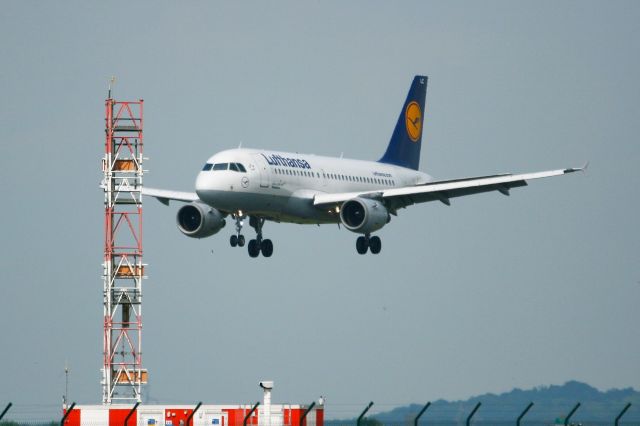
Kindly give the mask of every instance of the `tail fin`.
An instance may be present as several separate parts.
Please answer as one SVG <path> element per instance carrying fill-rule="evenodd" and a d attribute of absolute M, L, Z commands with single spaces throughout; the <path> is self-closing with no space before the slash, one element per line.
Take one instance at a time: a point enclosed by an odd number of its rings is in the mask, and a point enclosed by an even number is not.
<path fill-rule="evenodd" d="M 419 166 L 421 144 L 425 101 L 428 76 L 415 76 L 385 154 L 378 162 L 391 164 L 418 170 Z"/>

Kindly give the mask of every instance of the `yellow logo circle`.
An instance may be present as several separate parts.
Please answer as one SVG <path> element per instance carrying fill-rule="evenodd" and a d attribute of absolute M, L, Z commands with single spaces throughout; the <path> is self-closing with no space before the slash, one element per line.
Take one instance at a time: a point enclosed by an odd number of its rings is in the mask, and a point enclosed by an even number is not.
<path fill-rule="evenodd" d="M 408 104 L 405 113 L 405 120 L 407 133 L 409 137 L 413 142 L 417 142 L 421 135 L 422 121 L 422 113 L 419 104 L 414 101 Z"/>

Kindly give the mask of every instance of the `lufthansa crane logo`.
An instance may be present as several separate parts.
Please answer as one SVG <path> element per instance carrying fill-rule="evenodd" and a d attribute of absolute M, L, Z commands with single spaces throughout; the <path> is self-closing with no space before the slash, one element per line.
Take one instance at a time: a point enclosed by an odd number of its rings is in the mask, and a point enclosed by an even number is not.
<path fill-rule="evenodd" d="M 422 119 L 422 112 L 418 103 L 414 101 L 408 104 L 405 111 L 405 121 L 407 133 L 412 142 L 417 142 L 421 135 Z"/>

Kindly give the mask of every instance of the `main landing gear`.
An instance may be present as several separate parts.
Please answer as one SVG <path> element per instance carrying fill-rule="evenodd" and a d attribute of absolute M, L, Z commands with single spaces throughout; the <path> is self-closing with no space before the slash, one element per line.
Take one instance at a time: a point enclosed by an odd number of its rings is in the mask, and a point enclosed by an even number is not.
<path fill-rule="evenodd" d="M 261 252 L 264 257 L 270 257 L 273 253 L 273 242 L 269 239 L 263 239 L 262 234 L 262 229 L 265 219 L 252 216 L 250 218 L 250 224 L 255 230 L 257 235 L 255 239 L 250 240 L 248 244 L 248 250 L 249 256 L 253 258 L 258 257 Z"/>
<path fill-rule="evenodd" d="M 233 248 L 237 246 L 242 247 L 245 245 L 245 237 L 241 233 L 242 228 L 243 224 L 243 219 L 246 217 L 239 213 L 232 215 L 235 220 L 236 233 L 230 237 L 230 244 Z"/>
<path fill-rule="evenodd" d="M 381 249 L 381 239 L 377 236 L 370 236 L 370 234 L 366 234 L 365 236 L 361 236 L 357 238 L 356 243 L 356 248 L 358 253 L 362 255 L 366 253 L 369 248 L 372 254 L 376 254 L 380 253 Z"/>

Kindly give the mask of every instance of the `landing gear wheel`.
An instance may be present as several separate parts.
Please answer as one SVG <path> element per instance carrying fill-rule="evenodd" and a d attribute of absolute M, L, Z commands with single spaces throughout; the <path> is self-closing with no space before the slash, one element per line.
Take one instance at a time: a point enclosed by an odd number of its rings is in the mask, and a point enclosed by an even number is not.
<path fill-rule="evenodd" d="M 266 239 L 261 242 L 260 247 L 261 250 L 264 257 L 270 257 L 273 253 L 273 244 L 271 240 L 270 239 Z"/>
<path fill-rule="evenodd" d="M 238 236 L 234 235 L 231 235 L 230 240 L 230 244 L 232 247 L 236 247 L 238 244 Z"/>
<path fill-rule="evenodd" d="M 372 254 L 376 254 L 380 253 L 381 249 L 381 240 L 378 236 L 374 236 L 369 239 L 369 247 L 371 251 Z"/>
<path fill-rule="evenodd" d="M 253 239 L 249 241 L 248 246 L 248 250 L 249 256 L 253 258 L 257 257 L 260 253 L 260 245 L 258 241 L 254 239 Z"/>
<path fill-rule="evenodd" d="M 363 236 L 361 236 L 357 238 L 356 243 L 356 248 L 358 253 L 362 255 L 366 254 L 368 248 L 368 244 L 367 239 Z"/>
<path fill-rule="evenodd" d="M 245 244 L 245 238 L 242 234 L 237 237 L 237 244 L 239 247 L 243 247 Z"/>

